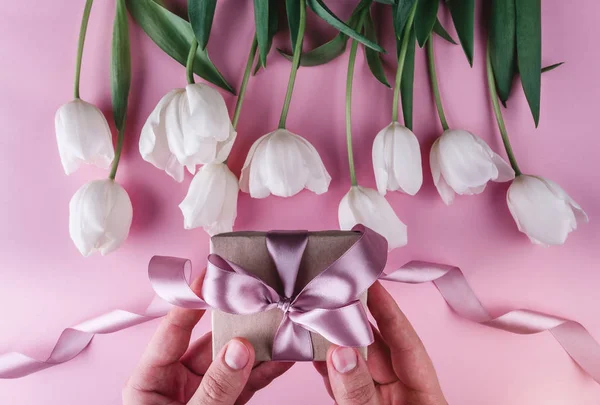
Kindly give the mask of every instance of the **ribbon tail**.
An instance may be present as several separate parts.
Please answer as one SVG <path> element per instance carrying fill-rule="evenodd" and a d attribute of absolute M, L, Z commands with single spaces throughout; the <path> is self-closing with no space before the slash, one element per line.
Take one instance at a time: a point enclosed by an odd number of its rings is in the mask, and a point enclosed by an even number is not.
<path fill-rule="evenodd" d="M 362 304 L 357 300 L 343 307 L 332 309 L 315 309 L 304 312 L 294 312 L 290 313 L 290 319 L 294 322 L 315 333 L 318 333 L 332 343 L 340 346 L 355 347 L 362 347 L 370 345 L 374 340 L 373 333 L 365 310 Z"/>
<path fill-rule="evenodd" d="M 57 341 L 51 353 L 46 360 L 37 360 L 24 354 L 16 352 L 11 352 L 0 355 L 0 379 L 8 379 L 19 378 L 71 360 L 80 354 L 90 343 L 96 334 L 109 334 L 164 316 L 171 307 L 156 296 L 143 314 L 138 314 L 122 310 L 115 310 L 101 315 L 64 330 Z"/>
<path fill-rule="evenodd" d="M 487 311 L 483 306 L 468 283 L 462 271 L 457 267 L 424 262 L 412 261 L 391 273 L 381 276 L 380 280 L 417 284 L 431 281 L 435 284 L 442 296 L 455 313 L 462 317 L 487 326 L 518 334 L 533 334 L 546 331 L 550 332 L 569 355 L 591 378 L 600 384 L 600 345 L 580 323 L 574 321 L 535 311 L 519 309 L 511 311 L 494 318 Z"/>
<path fill-rule="evenodd" d="M 290 318 L 286 313 L 274 337 L 272 352 L 272 361 L 309 361 L 313 359 L 313 351 L 312 342 L 309 331 L 300 325 L 295 323 Z"/>

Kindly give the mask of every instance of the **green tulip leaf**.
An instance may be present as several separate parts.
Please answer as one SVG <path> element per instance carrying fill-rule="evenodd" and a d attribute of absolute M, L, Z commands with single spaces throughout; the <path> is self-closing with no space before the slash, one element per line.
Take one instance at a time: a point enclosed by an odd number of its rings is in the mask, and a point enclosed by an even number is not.
<path fill-rule="evenodd" d="M 561 62 L 557 63 L 544 67 L 541 69 L 541 73 L 543 73 L 551 71 L 557 68 L 565 63 L 566 62 Z"/>
<path fill-rule="evenodd" d="M 513 78 L 515 74 L 516 66 L 516 44 L 515 40 L 516 34 L 515 0 L 492 0 L 492 6 L 489 33 L 489 44 L 492 69 L 495 77 L 498 95 L 503 104 L 507 101 L 511 90 Z"/>
<path fill-rule="evenodd" d="M 116 5 L 116 13 L 114 21 L 112 43 L 111 70 L 111 94 L 114 119 L 116 128 L 120 131 L 124 130 L 125 125 L 129 93 L 131 81 L 131 61 L 127 11 L 125 3 L 125 0 L 117 0 Z"/>
<path fill-rule="evenodd" d="M 418 41 L 420 47 L 424 46 L 432 31 L 437 19 L 437 13 L 439 5 L 439 0 L 418 0 L 417 6 L 414 19 L 414 23 L 416 38 Z"/>
<path fill-rule="evenodd" d="M 388 5 L 392 5 L 396 4 L 396 0 L 374 0 L 374 1 L 379 3 Z"/>
<path fill-rule="evenodd" d="M 374 77 L 387 87 L 391 87 L 386 77 L 381 58 L 379 53 L 365 46 L 365 56 L 370 70 Z M 364 23 L 364 29 L 365 37 L 377 44 L 377 38 L 373 21 L 370 13 L 366 11 Z"/>
<path fill-rule="evenodd" d="M 443 26 L 439 20 L 437 18 L 433 28 L 433 32 L 448 42 L 452 44 L 457 45 L 457 43 L 447 31 Z"/>
<path fill-rule="evenodd" d="M 368 47 L 376 51 L 385 53 L 385 51 L 382 47 L 366 38 L 351 27 L 342 21 L 336 16 L 332 12 L 323 2 L 322 0 L 307 0 L 307 2 L 310 7 L 319 17 L 342 33 L 354 39 Z"/>
<path fill-rule="evenodd" d="M 446 3 L 449 7 L 453 22 L 461 44 L 470 65 L 472 66 L 473 62 L 474 34 L 474 20 L 475 0 L 447 0 Z"/>
<path fill-rule="evenodd" d="M 414 76 L 415 52 L 415 45 L 416 39 L 415 30 L 410 30 L 410 35 L 406 54 L 404 64 L 400 86 L 402 109 L 404 120 L 404 125 L 408 128 L 412 130 L 413 126 L 413 98 Z M 399 42 L 396 47 L 400 47 Z"/>
<path fill-rule="evenodd" d="M 516 0 L 516 37 L 517 59 L 521 80 L 524 92 L 532 113 L 536 127 L 539 123 L 540 107 L 541 75 L 541 7 L 540 0 Z"/>
<path fill-rule="evenodd" d="M 291 49 L 294 49 L 295 47 L 297 36 L 300 23 L 300 3 L 296 0 L 286 0 L 286 12 L 287 16 L 288 26 L 290 33 Z"/>
<path fill-rule="evenodd" d="M 152 0 L 126 0 L 129 12 L 135 21 L 156 44 L 167 54 L 184 66 L 186 65 L 187 58 L 194 36 L 193 31 L 189 23 Z M 198 49 L 194 63 L 194 73 L 208 81 L 234 94 L 234 89 L 227 82 L 209 58 L 206 50 Z"/>
<path fill-rule="evenodd" d="M 397 39 L 401 39 L 404 32 L 404 28 L 408 20 L 410 13 L 411 15 L 412 8 L 417 0 L 397 0 L 397 3 L 392 5 L 392 14 L 394 30 Z"/>
<path fill-rule="evenodd" d="M 259 55 L 262 66 L 266 66 L 266 61 L 269 50 L 269 0 L 254 0 L 254 10 L 256 33 L 258 45 Z"/>
<path fill-rule="evenodd" d="M 214 16 L 217 0 L 188 0 L 188 12 L 189 20 L 200 48 L 202 50 L 206 49 L 210 34 Z"/>

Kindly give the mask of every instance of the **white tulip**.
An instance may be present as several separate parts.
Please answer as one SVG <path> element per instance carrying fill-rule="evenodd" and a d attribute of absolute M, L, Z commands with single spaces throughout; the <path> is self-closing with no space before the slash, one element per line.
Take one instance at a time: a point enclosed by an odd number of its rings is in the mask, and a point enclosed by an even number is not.
<path fill-rule="evenodd" d="M 202 167 L 193 178 L 186 196 L 179 206 L 184 216 L 184 228 L 190 229 L 202 226 L 209 235 L 232 231 L 233 225 L 237 214 L 238 184 L 238 179 L 229 169 L 225 163 L 211 163 Z"/>
<path fill-rule="evenodd" d="M 510 165 L 491 149 L 483 140 L 467 131 L 450 129 L 445 131 L 433 144 L 430 154 L 430 162 L 434 183 L 443 201 L 448 205 L 452 203 L 455 193 L 461 195 L 472 195 L 482 193 L 488 181 L 503 182 L 513 179 L 515 174 Z"/>
<path fill-rule="evenodd" d="M 511 184 L 507 193 L 507 201 L 509 209 L 520 231 L 526 234 L 533 243 L 544 245 L 560 245 L 564 243 L 569 233 L 577 228 L 578 222 L 588 222 L 588 217 L 581 207 L 555 182 L 538 176 L 520 175 Z"/>
<path fill-rule="evenodd" d="M 380 131 L 376 136 L 373 144 L 372 155 L 373 165 L 377 188 L 380 194 L 385 195 L 387 190 L 394 191 L 399 190 L 410 195 L 415 195 L 422 186 L 423 179 L 420 146 L 415 134 L 409 129 L 396 122 L 392 123 Z"/>
<path fill-rule="evenodd" d="M 407 243 L 407 227 L 398 217 L 385 197 L 380 194 L 376 190 L 359 186 L 352 186 L 349 191 L 343 198 L 340 203 L 338 213 L 340 229 L 345 230 L 349 230 L 357 224 L 363 224 L 386 238 L 389 245 L 389 250 L 406 245 Z"/>
<path fill-rule="evenodd" d="M 81 187 L 73 196 L 69 205 L 70 214 L 69 221 L 69 229 L 71 238 L 82 255 L 87 256 L 96 251 L 104 255 L 116 250 L 127 237 L 132 220 L 132 205 L 128 194 L 121 186 L 111 179 L 103 179 L 90 182 Z"/>
<path fill-rule="evenodd" d="M 76 99 L 61 106 L 57 111 L 55 117 L 55 128 L 59 152 L 62 164 L 66 174 L 68 175 L 74 172 L 80 167 L 81 163 L 92 164 L 104 169 L 109 168 L 114 157 L 114 151 L 112 141 L 112 135 L 106 119 L 101 111 L 95 106 L 80 99 Z"/>
<path fill-rule="evenodd" d="M 196 83 L 187 85 L 185 89 L 174 89 L 161 99 L 147 120 L 141 132 L 139 147 L 143 159 L 151 163 L 158 168 L 165 171 L 178 182 L 182 182 L 185 166 L 193 175 L 197 165 L 215 162 L 223 162 L 228 156 L 236 136 L 236 133 L 232 126 L 224 99 L 218 91 L 205 84 Z"/>
<path fill-rule="evenodd" d="M 254 198 L 263 198 L 271 194 L 282 197 L 289 197 L 294 195 L 306 188 L 318 194 L 325 193 L 328 189 L 331 179 L 316 149 L 305 139 L 285 129 L 277 129 L 277 130 L 261 137 L 251 147 L 242 170 L 240 180 L 240 187 L 242 191 L 247 192 Z"/>

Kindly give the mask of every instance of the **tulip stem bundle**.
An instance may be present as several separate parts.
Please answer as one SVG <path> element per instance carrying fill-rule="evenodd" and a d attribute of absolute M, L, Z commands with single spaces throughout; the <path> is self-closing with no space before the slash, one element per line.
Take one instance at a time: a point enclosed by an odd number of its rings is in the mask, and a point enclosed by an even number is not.
<path fill-rule="evenodd" d="M 439 88 L 435 66 L 435 60 L 434 51 L 433 38 L 431 35 L 427 42 L 427 48 L 428 62 L 429 74 L 433 93 L 438 114 L 443 130 L 448 130 L 449 128 L 443 108 Z"/>
<path fill-rule="evenodd" d="M 198 41 L 194 38 L 192 41 L 189 53 L 188 54 L 186 65 L 186 74 L 187 80 L 189 84 L 195 84 L 194 73 L 194 69 L 193 71 L 195 57 L 198 47 Z"/>
<path fill-rule="evenodd" d="M 398 105 L 402 75 L 408 47 L 408 44 L 415 14 L 417 2 L 416 1 L 412 8 L 405 27 L 405 31 L 402 38 L 401 46 L 398 58 L 397 70 L 396 72 L 392 112 L 392 122 L 398 122 Z"/>
<path fill-rule="evenodd" d="M 255 35 L 251 46 L 243 77 L 235 107 L 235 108 L 232 120 L 232 125 L 234 129 L 237 129 L 237 125 L 240 117 L 241 109 L 245 95 L 250 75 L 252 71 L 252 67 L 256 56 L 257 46 L 258 45 L 256 35 Z"/>
<path fill-rule="evenodd" d="M 294 86 L 296 76 L 300 61 L 305 30 L 306 22 L 306 4 L 305 0 L 300 0 L 299 5 L 300 9 L 298 30 L 296 42 L 293 52 L 292 66 L 289 79 L 286 95 L 279 122 L 279 129 L 286 129 L 286 122 Z"/>
<path fill-rule="evenodd" d="M 74 98 L 79 100 L 80 96 L 79 88 L 80 86 L 80 81 L 82 58 L 83 51 L 87 29 L 88 24 L 93 0 L 86 0 L 80 28 L 75 72 L 74 87 Z"/>
<path fill-rule="evenodd" d="M 115 150 L 115 156 L 113 160 L 109 177 L 112 181 L 115 179 L 121 155 L 124 139 L 124 128 L 118 130 L 117 139 L 117 144 Z"/>
<path fill-rule="evenodd" d="M 490 96 L 492 103 L 494 112 L 499 129 L 508 158 L 516 176 L 518 176 L 522 174 L 519 168 L 511 146 L 507 131 L 500 107 L 492 68 L 491 59 L 490 47 L 488 43 L 486 51 L 486 66 L 487 78 Z"/>

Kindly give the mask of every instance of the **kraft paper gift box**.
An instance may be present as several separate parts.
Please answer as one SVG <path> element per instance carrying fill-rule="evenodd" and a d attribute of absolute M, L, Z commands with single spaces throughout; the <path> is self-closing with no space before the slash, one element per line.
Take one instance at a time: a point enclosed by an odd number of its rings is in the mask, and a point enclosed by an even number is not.
<path fill-rule="evenodd" d="M 216 310 L 212 310 L 213 350 L 213 358 L 233 337 L 245 337 L 254 347 L 257 361 L 270 361 L 274 336 L 283 317 L 283 313 L 278 308 L 260 313 L 251 315 L 235 315 Z M 219 255 L 225 259 L 237 264 L 260 278 L 277 291 L 281 291 L 281 283 L 275 266 L 267 250 L 265 232 L 233 232 L 215 235 L 211 239 L 211 252 Z M 335 261 L 359 239 L 360 233 L 351 231 L 323 231 L 308 233 L 308 243 L 303 255 L 296 284 L 301 288 Z M 318 334 L 310 332 L 313 346 L 313 360 L 325 360 L 330 342 Z M 359 351 L 366 359 L 366 347 L 360 347 Z M 366 292 L 360 298 L 361 304 L 366 305 Z"/>

